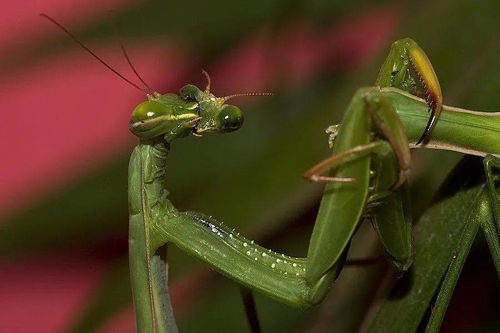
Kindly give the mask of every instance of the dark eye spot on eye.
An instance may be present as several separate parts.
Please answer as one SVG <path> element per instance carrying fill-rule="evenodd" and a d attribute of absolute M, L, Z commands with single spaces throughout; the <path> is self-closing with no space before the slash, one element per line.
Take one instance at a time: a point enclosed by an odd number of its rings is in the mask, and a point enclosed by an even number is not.
<path fill-rule="evenodd" d="M 141 121 L 141 123 L 144 123 L 144 121 Z"/>

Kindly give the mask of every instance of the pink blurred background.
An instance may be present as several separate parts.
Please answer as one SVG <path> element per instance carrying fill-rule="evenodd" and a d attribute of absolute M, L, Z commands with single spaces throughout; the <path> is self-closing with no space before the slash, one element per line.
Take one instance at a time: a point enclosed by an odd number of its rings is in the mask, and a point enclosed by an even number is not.
<path fill-rule="evenodd" d="M 0 86 L 0 99 L 5 120 L 1 125 L 0 213 L 2 221 L 113 159 L 129 151 L 136 141 L 126 129 L 130 110 L 144 98 L 143 94 L 134 90 L 107 71 L 104 67 L 76 46 L 66 53 L 45 57 L 29 66 L 7 68 L 3 65 Z M 307 23 L 297 22 L 281 31 L 280 43 L 269 44 L 265 34 L 258 32 L 216 62 L 213 68 L 207 68 L 219 93 L 264 90 L 285 71 L 292 81 L 298 83 L 319 72 L 326 66 L 338 66 L 344 68 L 358 68 L 384 45 L 398 17 L 398 12 L 393 9 L 357 13 L 330 27 L 320 37 Z M 51 332 L 63 329 L 71 324 L 108 266 L 107 258 L 79 253 L 54 253 L 53 255 L 0 261 L 0 308 L 2 312 L 0 332 Z M 34 41 L 61 34 L 53 25 L 38 16 L 41 11 L 55 17 L 71 29 L 89 21 L 101 19 L 116 6 L 130 5 L 132 1 L 83 1 L 51 1 L 25 1 L 5 3 L 0 12 L 1 49 L 0 64 L 14 51 L 20 50 Z M 177 41 L 170 43 L 161 43 L 151 40 L 127 46 L 136 66 L 152 85 L 161 81 L 167 91 L 174 91 L 200 70 L 189 54 L 189 46 Z M 121 72 L 129 72 L 117 46 L 91 43 L 90 47 Z M 132 309 L 128 309 L 105 326 L 102 331 L 133 332 Z M 173 293 L 184 293 L 186 302 L 195 289 L 188 290 L 180 284 L 172 286 Z"/>

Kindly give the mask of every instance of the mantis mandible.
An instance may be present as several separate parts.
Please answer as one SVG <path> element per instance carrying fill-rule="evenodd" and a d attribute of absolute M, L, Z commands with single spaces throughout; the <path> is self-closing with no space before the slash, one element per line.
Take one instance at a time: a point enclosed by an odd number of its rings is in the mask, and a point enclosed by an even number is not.
<path fill-rule="evenodd" d="M 130 212 L 129 257 L 137 330 L 141 332 L 171 332 L 177 330 L 170 305 L 167 283 L 166 244 L 170 242 L 203 261 L 216 270 L 245 286 L 291 306 L 306 308 L 320 303 L 344 264 L 351 238 L 362 220 L 368 216 L 372 219 L 391 262 L 401 271 L 408 269 L 412 261 L 411 227 L 404 201 L 405 182 L 410 166 L 410 146 L 450 150 L 487 157 L 485 167 L 492 199 L 498 201 L 492 168 L 500 165 L 500 160 L 493 155 L 500 153 L 500 113 L 483 113 L 443 105 L 439 83 L 430 62 L 422 49 L 412 40 L 407 38 L 394 43 L 374 86 L 360 89 L 354 94 L 340 126 L 334 130 L 333 155 L 306 172 L 305 177 L 314 181 L 327 182 L 311 238 L 307 258 L 297 258 L 274 252 L 260 246 L 210 217 L 199 213 L 178 211 L 168 199 L 166 161 L 172 142 L 176 139 L 192 135 L 201 136 L 207 133 L 227 133 L 239 129 L 243 123 L 243 112 L 237 107 L 226 103 L 229 99 L 241 95 L 267 95 L 256 93 L 216 97 L 210 90 L 210 77 L 205 73 L 209 84 L 202 90 L 193 85 L 185 85 L 178 94 L 159 94 L 145 84 L 147 90 L 139 87 L 105 64 L 110 69 L 136 88 L 147 92 L 148 99 L 133 110 L 129 130 L 141 140 L 131 155 L 129 167 L 129 208 Z M 95 57 L 103 62 L 57 22 L 45 16 L 61 28 Z M 499 249 L 498 232 L 494 232 L 491 243 Z M 127 61 L 143 83 L 124 51 Z M 494 262 L 500 262 L 497 252 Z M 320 175 L 331 170 L 328 176 Z"/>

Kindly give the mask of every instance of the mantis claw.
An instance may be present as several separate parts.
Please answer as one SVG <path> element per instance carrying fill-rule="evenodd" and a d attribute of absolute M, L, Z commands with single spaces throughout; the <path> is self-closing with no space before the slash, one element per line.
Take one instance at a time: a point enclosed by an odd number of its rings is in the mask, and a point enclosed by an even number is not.
<path fill-rule="evenodd" d="M 430 117 L 422 134 L 416 143 L 416 145 L 427 142 L 433 129 L 435 126 L 440 115 L 441 109 L 441 102 L 436 103 L 432 101 L 434 100 L 432 99 L 426 101 L 429 107 L 429 112 L 431 113 Z"/>

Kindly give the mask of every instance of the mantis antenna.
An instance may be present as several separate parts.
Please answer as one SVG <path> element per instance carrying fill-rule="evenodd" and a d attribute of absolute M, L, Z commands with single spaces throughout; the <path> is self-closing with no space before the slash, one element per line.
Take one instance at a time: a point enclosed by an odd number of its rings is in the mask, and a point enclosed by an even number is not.
<path fill-rule="evenodd" d="M 145 81 L 139 73 L 133 64 L 127 52 L 120 34 L 112 17 L 111 16 L 109 21 L 119 45 L 123 55 L 125 58 L 129 66 L 132 70 L 135 75 L 140 81 L 150 92 L 150 93 L 154 93 L 156 91 L 149 86 Z M 113 12 L 109 13 L 113 15 Z"/>
<path fill-rule="evenodd" d="M 147 89 L 149 89 L 150 93 L 153 93 L 155 90 L 150 87 L 140 75 L 131 61 L 129 56 L 124 46 L 120 40 L 120 47 L 125 58 L 128 64 L 136 76 Z"/>
<path fill-rule="evenodd" d="M 252 92 L 248 93 L 242 93 L 234 94 L 227 96 L 223 97 L 225 101 L 226 101 L 235 97 L 250 96 L 274 96 L 274 93 L 268 92 Z"/>
<path fill-rule="evenodd" d="M 47 19 L 59 28 L 91 55 L 100 62 L 107 68 L 130 85 L 143 92 L 149 94 L 150 92 L 140 87 L 128 79 L 112 67 L 109 65 L 96 54 L 61 24 L 53 18 L 48 15 L 44 13 L 41 13 L 40 16 Z M 136 74 L 135 68 L 131 64 L 127 54 L 124 52 L 127 60 Z M 122 46 L 122 50 L 124 49 Z M 141 78 L 141 82 L 143 82 Z"/>
<path fill-rule="evenodd" d="M 222 97 L 225 101 L 235 97 L 248 96 L 274 96 L 274 93 L 266 92 L 251 92 L 249 93 L 243 93 L 233 94 L 228 96 Z M 202 74 L 206 77 L 207 83 L 205 90 L 206 93 L 210 92 L 211 86 L 211 78 L 207 71 L 203 70 L 202 69 Z"/>

